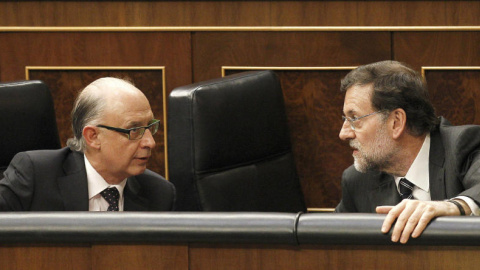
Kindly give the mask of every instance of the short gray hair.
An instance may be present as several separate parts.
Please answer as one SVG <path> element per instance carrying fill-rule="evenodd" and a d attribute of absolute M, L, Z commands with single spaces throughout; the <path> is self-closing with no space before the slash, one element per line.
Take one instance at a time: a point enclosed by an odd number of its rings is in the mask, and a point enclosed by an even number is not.
<path fill-rule="evenodd" d="M 67 140 L 67 146 L 73 151 L 85 152 L 86 146 L 85 140 L 83 137 L 83 128 L 88 125 L 96 125 L 102 114 L 104 110 L 106 101 L 105 103 L 101 95 L 94 94 L 90 91 L 82 91 L 78 96 L 75 102 L 71 115 L 72 129 L 74 136 Z"/>

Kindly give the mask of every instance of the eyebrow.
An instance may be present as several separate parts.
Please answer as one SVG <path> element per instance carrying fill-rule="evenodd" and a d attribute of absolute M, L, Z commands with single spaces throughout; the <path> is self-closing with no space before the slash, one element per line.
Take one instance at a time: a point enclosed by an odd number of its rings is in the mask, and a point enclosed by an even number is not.
<path fill-rule="evenodd" d="M 136 121 L 131 122 L 127 124 L 127 128 L 133 128 L 137 127 L 146 126 L 150 124 L 154 119 L 155 121 L 155 118 L 153 118 L 147 121 L 147 124 L 144 125 L 142 122 Z"/>
<path fill-rule="evenodd" d="M 343 114 L 346 115 L 351 115 L 357 113 L 354 109 L 350 109 L 350 110 Z"/>
<path fill-rule="evenodd" d="M 141 122 L 135 121 L 133 122 L 131 122 L 127 124 L 127 128 L 133 128 L 143 126 Z"/>

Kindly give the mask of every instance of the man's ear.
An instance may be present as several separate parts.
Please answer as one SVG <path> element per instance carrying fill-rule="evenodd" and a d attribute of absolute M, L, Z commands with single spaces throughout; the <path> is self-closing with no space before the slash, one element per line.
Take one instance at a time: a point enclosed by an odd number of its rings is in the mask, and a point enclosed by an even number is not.
<path fill-rule="evenodd" d="M 98 132 L 98 128 L 93 126 L 85 126 L 82 133 L 86 143 L 89 147 L 96 149 L 100 149 L 101 143 L 98 137 L 99 133 Z"/>
<path fill-rule="evenodd" d="M 398 108 L 391 112 L 390 116 L 392 125 L 391 124 L 392 130 L 392 135 L 393 139 L 398 139 L 406 130 L 406 124 L 407 118 L 406 113 L 403 109 L 399 108 Z"/>

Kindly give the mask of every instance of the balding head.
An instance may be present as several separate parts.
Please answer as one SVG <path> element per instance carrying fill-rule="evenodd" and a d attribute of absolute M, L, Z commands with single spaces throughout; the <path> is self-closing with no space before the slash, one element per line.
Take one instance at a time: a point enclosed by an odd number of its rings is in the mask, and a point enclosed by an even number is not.
<path fill-rule="evenodd" d="M 131 83 L 125 80 L 109 77 L 105 77 L 96 80 L 83 89 L 78 96 L 76 100 L 71 114 L 74 137 L 68 140 L 67 144 L 72 150 L 77 151 L 84 152 L 86 147 L 85 141 L 82 134 L 84 127 L 88 125 L 98 125 L 105 114 L 113 110 L 121 110 L 123 102 L 128 99 L 139 99 L 148 102 L 144 94 Z"/>

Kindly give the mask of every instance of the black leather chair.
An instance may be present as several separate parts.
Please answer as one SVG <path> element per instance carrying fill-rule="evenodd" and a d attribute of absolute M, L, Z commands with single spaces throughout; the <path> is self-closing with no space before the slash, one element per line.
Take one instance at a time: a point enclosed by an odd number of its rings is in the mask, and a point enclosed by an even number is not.
<path fill-rule="evenodd" d="M 61 147 L 57 127 L 53 102 L 49 88 L 42 81 L 21 81 L 9 83 L 0 83 L 0 125 L 1 129 L 0 136 L 0 179 L 3 178 L 3 172 L 9 164 L 15 154 L 22 151 L 41 149 L 57 149 Z"/>
<path fill-rule="evenodd" d="M 246 211 L 279 212 L 297 212 L 306 210 L 293 158 L 282 90 L 278 79 L 272 71 L 246 72 L 177 88 L 172 91 L 168 99 L 168 160 L 170 181 L 175 184 L 177 191 L 177 211 Z"/>

